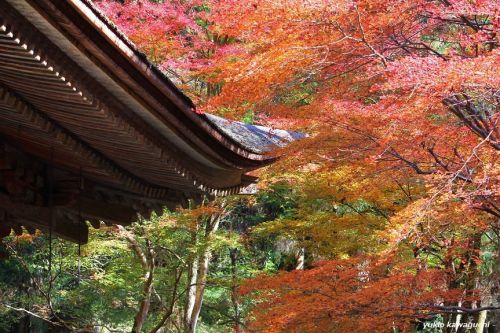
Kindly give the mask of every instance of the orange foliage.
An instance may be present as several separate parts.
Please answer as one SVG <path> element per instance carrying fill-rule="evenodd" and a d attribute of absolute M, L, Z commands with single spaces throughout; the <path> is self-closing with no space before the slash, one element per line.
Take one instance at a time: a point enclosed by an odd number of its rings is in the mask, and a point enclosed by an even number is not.
<path fill-rule="evenodd" d="M 245 289 L 259 290 L 263 301 L 254 312 L 253 328 L 272 332 L 293 331 L 385 332 L 392 327 L 406 330 L 415 318 L 427 315 L 436 304 L 459 300 L 455 287 L 460 286 L 468 297 L 474 294 L 470 282 L 477 278 L 481 235 L 488 230 L 498 230 L 499 211 L 499 167 L 497 161 L 500 144 L 499 120 L 500 52 L 498 37 L 499 15 L 497 1 L 437 0 L 309 0 L 211 0 L 205 2 L 211 10 L 196 12 L 192 10 L 198 2 L 147 4 L 144 18 L 153 13 L 156 20 L 164 20 L 174 11 L 184 18 L 159 40 L 148 35 L 139 22 L 130 18 L 131 7 L 141 12 L 140 3 L 125 1 L 130 16 L 114 17 L 125 27 L 134 27 L 131 36 L 166 69 L 174 67 L 209 84 L 222 86 L 221 94 L 204 100 L 203 110 L 237 117 L 254 110 L 259 122 L 272 126 L 298 129 L 311 135 L 278 153 L 288 156 L 262 174 L 264 182 L 285 178 L 299 185 L 308 196 L 328 197 L 332 205 L 343 205 L 361 200 L 375 205 L 385 221 L 369 231 L 386 245 L 384 259 L 377 255 L 320 263 L 314 269 L 251 280 Z M 298 219 L 287 221 L 286 227 L 295 226 L 288 234 L 308 233 L 312 243 L 325 238 L 324 230 L 303 223 L 312 221 L 321 224 L 338 223 L 343 229 L 364 230 L 359 226 L 373 221 L 373 217 L 315 217 L 312 211 L 299 207 Z M 205 36 L 227 36 L 231 43 L 221 47 Z M 195 19 L 208 23 L 206 30 L 193 26 Z M 331 258 L 342 257 L 345 253 L 327 254 L 321 256 Z M 155 12 L 151 7 L 168 9 L 161 13 Z M 381 247 L 375 246 L 370 250 L 377 253 Z M 307 181 L 317 188 L 306 188 Z M 170 56 L 182 61 L 168 61 Z M 311 175 L 320 180 L 312 183 Z"/>
<path fill-rule="evenodd" d="M 424 319 L 433 314 L 429 309 L 433 304 L 455 298 L 460 291 L 448 289 L 447 275 L 441 270 L 427 270 L 419 271 L 415 262 L 403 262 L 391 255 L 384 258 L 367 257 L 338 261 L 319 262 L 316 267 L 305 271 L 296 271 L 279 275 L 274 277 L 262 276 L 252 280 L 241 288 L 242 293 L 256 292 L 261 302 L 254 310 L 251 329 L 259 331 L 263 329 L 267 332 L 385 332 L 391 328 L 408 331 L 417 318 Z"/>

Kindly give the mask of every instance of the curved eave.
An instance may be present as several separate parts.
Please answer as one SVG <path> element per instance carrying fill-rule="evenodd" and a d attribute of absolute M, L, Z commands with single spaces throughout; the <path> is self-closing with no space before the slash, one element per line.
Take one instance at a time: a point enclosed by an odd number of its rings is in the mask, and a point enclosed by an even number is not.
<path fill-rule="evenodd" d="M 136 99 L 148 106 L 150 111 L 161 121 L 174 131 L 178 136 L 210 161 L 217 164 L 223 168 L 233 168 L 245 170 L 254 169 L 272 162 L 267 156 L 253 153 L 220 131 L 195 112 L 195 107 L 191 100 L 179 91 L 172 82 L 147 60 L 145 56 L 112 25 L 99 12 L 89 1 L 75 0 L 30 0 L 29 2 L 50 19 L 54 25 L 70 39 L 77 39 L 79 43 L 78 47 L 94 59 L 100 60 L 102 66 L 115 69 L 115 80 L 126 86 Z"/>
<path fill-rule="evenodd" d="M 252 148 L 236 131 L 230 131 L 209 116 L 196 113 L 192 102 L 160 71 L 87 0 L 7 0 L 0 4 L 0 20 L 4 35 L 2 56 L 5 63 L 0 63 L 0 69 L 4 76 L 0 81 L 24 103 L 29 104 L 34 112 L 47 115 L 47 120 L 55 124 L 107 161 L 107 165 L 113 165 L 143 186 L 153 189 L 141 193 L 160 192 L 164 189 L 221 194 L 233 193 L 251 181 L 244 173 L 275 161 L 266 151 Z M 248 137 L 260 142 L 273 142 L 262 137 L 262 133 L 273 134 L 264 130 L 258 135 L 240 122 L 236 127 L 248 132 Z M 125 191 L 129 186 L 116 177 Z M 39 82 L 50 82 L 47 86 Z"/>
<path fill-rule="evenodd" d="M 71 147 L 75 145 L 68 141 L 65 135 L 56 138 L 58 142 L 52 140 L 52 134 L 43 131 L 35 133 L 14 130 L 18 128 L 37 126 L 35 117 L 19 118 L 11 105 L 29 105 L 30 110 L 46 118 L 46 126 L 60 128 L 62 132 L 72 135 L 76 141 L 89 148 L 90 155 L 104 157 L 108 162 L 99 165 L 100 171 L 94 172 L 96 165 L 90 166 L 88 171 L 100 178 L 94 180 L 111 185 L 117 184 L 123 189 L 156 197 L 165 190 L 172 189 L 186 193 L 231 193 L 243 185 L 242 176 L 244 170 L 239 169 L 219 168 L 213 163 L 207 168 L 198 160 L 191 158 L 144 120 L 139 118 L 126 103 L 111 95 L 102 83 L 98 82 L 73 61 L 72 54 L 68 55 L 47 38 L 47 30 L 42 34 L 31 22 L 45 19 L 28 12 L 29 17 L 23 17 L 18 8 L 0 2 L 0 88 L 4 87 L 16 95 L 15 102 L 10 102 L 13 97 L 7 98 L 2 115 L 2 134 L 7 133 L 11 141 L 15 140 L 29 153 L 33 148 L 29 143 L 38 141 L 57 148 L 61 154 L 73 153 Z M 116 177 L 101 177 L 109 168 L 104 164 L 116 166 Z M 131 186 L 132 182 L 125 181 L 128 173 L 139 186 Z M 38 148 L 38 157 L 47 159 L 47 154 Z M 23 6 L 30 6 L 24 1 L 18 1 L 21 10 L 26 10 Z M 74 172 L 84 167 L 85 163 L 72 167 Z M 78 162 L 78 158 L 72 157 L 73 162 Z M 182 141 L 178 140 L 187 147 L 192 148 Z"/>

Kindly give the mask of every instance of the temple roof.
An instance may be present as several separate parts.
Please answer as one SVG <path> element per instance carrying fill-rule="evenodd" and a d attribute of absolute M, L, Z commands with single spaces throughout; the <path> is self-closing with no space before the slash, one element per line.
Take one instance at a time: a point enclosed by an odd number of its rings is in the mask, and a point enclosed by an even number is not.
<path fill-rule="evenodd" d="M 203 115 L 219 130 L 244 148 L 256 154 L 264 154 L 278 148 L 284 147 L 291 142 L 305 137 L 303 133 L 289 131 L 256 125 L 246 124 L 242 122 L 229 120 L 210 114 Z"/>
<path fill-rule="evenodd" d="M 0 138 L 5 156 L 23 156 L 37 173 L 40 165 L 51 171 L 40 176 L 46 181 L 40 192 L 52 181 L 55 192 L 72 193 L 74 197 L 85 198 L 89 209 L 78 213 L 85 218 L 121 222 L 120 218 L 102 218 L 107 213 L 105 207 L 92 213 L 90 208 L 98 206 L 96 202 L 119 205 L 132 211 L 146 211 L 163 204 L 175 205 L 205 195 L 223 195 L 235 193 L 255 180 L 246 173 L 272 162 L 273 158 L 266 152 L 301 136 L 295 133 L 229 121 L 209 114 L 198 114 L 192 101 L 185 95 L 157 68 L 103 15 L 88 0 L 7 0 L 0 3 Z M 75 202 L 68 199 L 62 206 L 74 212 Z M 0 181 L 0 189 L 13 199 L 11 194 Z M 22 202 L 30 206 L 34 202 Z M 42 206 L 49 205 L 46 199 Z M 0 211 L 2 199 L 0 190 Z"/>

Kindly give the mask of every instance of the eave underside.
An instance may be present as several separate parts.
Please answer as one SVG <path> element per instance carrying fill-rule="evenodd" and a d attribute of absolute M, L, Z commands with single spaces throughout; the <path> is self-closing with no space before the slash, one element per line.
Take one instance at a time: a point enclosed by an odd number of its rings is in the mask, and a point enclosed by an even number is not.
<path fill-rule="evenodd" d="M 124 100 L 117 97 L 58 47 L 6 2 L 0 3 L 0 238 L 12 229 L 18 234 L 24 228 L 31 232 L 36 229 L 53 233 L 74 242 L 86 243 L 88 236 L 87 220 L 96 228 L 103 223 L 129 224 L 142 216 L 148 219 L 152 212 L 160 212 L 166 207 L 172 209 L 179 205 L 186 206 L 189 200 L 200 201 L 205 196 L 234 194 L 254 180 L 243 173 L 265 163 L 245 159 L 228 161 L 223 157 L 215 157 L 192 141 L 186 142 L 198 156 L 193 157 L 137 114 Z"/>
<path fill-rule="evenodd" d="M 188 195 L 203 193 L 225 194 L 234 193 L 245 183 L 242 179 L 243 169 L 227 169 L 204 167 L 181 152 L 175 145 L 138 117 L 62 52 L 10 7 L 2 2 L 0 25 L 0 88 L 12 98 L 43 118 L 54 128 L 58 128 L 63 135 L 54 139 L 46 133 L 29 131 L 18 133 L 19 128 L 31 128 L 30 119 L 22 120 L 10 110 L 3 108 L 3 135 L 14 141 L 30 154 L 46 159 L 50 150 L 56 164 L 81 172 L 91 179 L 120 189 L 160 199 L 170 190 L 181 191 Z M 83 155 L 72 147 L 75 143 L 68 144 L 68 139 L 89 150 Z M 97 165 L 88 165 L 87 156 L 99 157 L 101 163 Z"/>

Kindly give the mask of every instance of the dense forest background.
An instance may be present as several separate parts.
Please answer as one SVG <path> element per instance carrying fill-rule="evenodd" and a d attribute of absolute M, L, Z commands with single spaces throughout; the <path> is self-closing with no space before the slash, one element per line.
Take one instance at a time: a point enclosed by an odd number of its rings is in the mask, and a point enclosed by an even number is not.
<path fill-rule="evenodd" d="M 249 123 L 301 131 L 308 136 L 275 153 L 281 157 L 277 163 L 258 172 L 260 179 L 258 194 L 218 198 L 158 216 L 141 216 L 135 224 L 125 227 L 104 225 L 91 231 L 89 243 L 81 246 L 38 233 L 31 235 L 20 230 L 3 238 L 0 249 L 0 332 L 491 332 L 500 328 L 498 289 L 499 219 L 499 89 L 499 4 L 493 0 L 307 0 L 134 0 L 99 0 L 95 4 L 179 87 L 197 103 L 199 112 L 208 112 Z"/>

